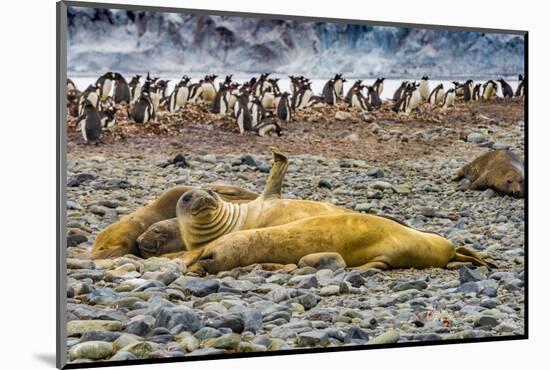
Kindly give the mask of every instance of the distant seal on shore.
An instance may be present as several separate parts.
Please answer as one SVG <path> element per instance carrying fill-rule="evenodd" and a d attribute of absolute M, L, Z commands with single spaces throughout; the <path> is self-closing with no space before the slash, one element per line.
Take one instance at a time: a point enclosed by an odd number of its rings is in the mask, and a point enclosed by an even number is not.
<path fill-rule="evenodd" d="M 176 216 L 176 204 L 181 195 L 190 190 L 193 186 L 180 185 L 172 188 L 163 193 L 160 197 L 152 201 L 148 204 L 107 227 L 98 234 L 92 248 L 92 258 L 97 259 L 119 257 L 128 254 L 140 255 L 137 242 L 138 237 L 145 232 L 151 225 L 164 220 L 174 219 Z M 220 184 L 211 184 L 207 185 L 216 192 L 226 201 L 239 202 L 250 201 L 256 198 L 258 194 L 236 186 Z"/>
<path fill-rule="evenodd" d="M 524 198 L 524 163 L 517 155 L 510 151 L 506 150 L 494 150 L 478 157 L 468 164 L 460 169 L 458 173 L 453 178 L 454 182 L 466 177 L 471 183 L 468 189 L 477 190 L 484 190 L 490 188 L 502 194 L 506 194 L 520 198 Z"/>

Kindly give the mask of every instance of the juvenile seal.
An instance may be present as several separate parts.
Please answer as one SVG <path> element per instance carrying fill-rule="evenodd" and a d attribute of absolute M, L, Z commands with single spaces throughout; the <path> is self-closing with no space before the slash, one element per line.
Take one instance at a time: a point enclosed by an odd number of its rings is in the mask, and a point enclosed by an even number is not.
<path fill-rule="evenodd" d="M 524 198 L 524 166 L 523 162 L 517 155 L 510 151 L 506 150 L 494 150 L 478 157 L 470 163 L 460 169 L 453 180 L 457 181 L 463 178 L 467 178 L 471 183 L 468 189 L 477 190 L 484 190 L 490 188 L 502 194 L 506 194 L 520 198 Z"/>
<path fill-rule="evenodd" d="M 92 248 L 92 255 L 93 259 L 112 258 L 119 257 L 128 254 L 140 255 L 137 242 L 138 237 L 146 231 L 151 225 L 164 220 L 174 219 L 176 216 L 176 204 L 181 195 L 190 190 L 193 186 L 179 185 L 168 190 L 159 197 L 143 207 L 113 223 L 99 233 Z M 238 202 L 251 201 L 257 197 L 256 193 L 235 186 L 219 184 L 212 184 L 208 186 L 219 194 L 226 201 Z"/>
<path fill-rule="evenodd" d="M 185 245 L 189 249 L 197 249 L 224 235 L 238 231 L 285 224 L 299 219 L 326 214 L 345 213 L 350 211 L 330 204 L 305 200 L 297 200 L 281 199 L 281 188 L 288 165 L 287 158 L 274 150 L 274 163 L 268 178 L 263 192 L 259 197 L 248 203 L 237 204 L 225 201 L 211 188 L 193 188 L 183 194 L 177 203 L 177 217 L 181 234 Z"/>

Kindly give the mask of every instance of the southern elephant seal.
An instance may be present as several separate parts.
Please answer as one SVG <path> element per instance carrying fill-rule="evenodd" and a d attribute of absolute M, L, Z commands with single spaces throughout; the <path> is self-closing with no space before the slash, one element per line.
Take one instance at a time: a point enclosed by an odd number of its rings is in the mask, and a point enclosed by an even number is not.
<path fill-rule="evenodd" d="M 143 233 L 138 237 L 137 242 L 140 254 L 143 258 L 148 258 L 172 253 L 185 251 L 186 248 L 181 237 L 176 217 L 168 220 L 163 220 L 153 224 Z"/>
<path fill-rule="evenodd" d="M 185 245 L 190 250 L 200 248 L 224 235 L 242 230 L 255 229 L 286 224 L 298 220 L 314 216 L 347 213 L 351 211 L 326 203 L 304 200 L 297 200 L 281 199 L 281 191 L 282 183 L 288 167 L 288 162 L 287 158 L 274 150 L 274 162 L 262 194 L 254 200 L 248 203 L 237 204 L 224 201 L 214 189 L 204 188 L 193 188 L 182 195 L 177 204 L 177 217 L 181 234 Z"/>
<path fill-rule="evenodd" d="M 296 263 L 303 257 L 312 253 L 337 252 L 343 257 L 348 267 L 361 269 L 372 268 L 384 269 L 399 268 L 412 268 L 445 267 L 451 262 L 468 262 L 489 267 L 494 267 L 474 252 L 464 247 L 455 248 L 452 242 L 434 233 L 422 232 L 406 226 L 387 218 L 368 214 L 350 213 L 343 213 L 308 218 L 277 226 L 238 231 L 225 235 L 209 244 L 197 255 L 184 256 L 183 261 L 195 270 L 205 270 L 210 274 L 256 263 L 274 263 L 283 264 Z"/>
<path fill-rule="evenodd" d="M 494 150 L 478 157 L 470 163 L 460 169 L 458 173 L 453 178 L 454 182 L 466 177 L 471 183 L 468 187 L 473 190 L 484 190 L 490 188 L 502 194 L 506 194 L 523 199 L 525 190 L 524 177 L 524 163 L 517 155 L 510 151 L 506 150 Z"/>
<path fill-rule="evenodd" d="M 180 185 L 172 188 L 163 193 L 160 197 L 152 201 L 148 204 L 107 227 L 98 234 L 92 248 L 92 258 L 96 259 L 111 258 L 119 257 L 128 254 L 140 255 L 137 242 L 138 237 L 142 234 L 152 225 L 161 221 L 171 219 L 176 217 L 176 204 L 181 195 L 193 188 L 192 186 Z M 236 186 L 220 184 L 210 184 L 210 188 L 214 190 L 224 200 L 237 203 L 250 201 L 256 198 L 258 194 Z"/>

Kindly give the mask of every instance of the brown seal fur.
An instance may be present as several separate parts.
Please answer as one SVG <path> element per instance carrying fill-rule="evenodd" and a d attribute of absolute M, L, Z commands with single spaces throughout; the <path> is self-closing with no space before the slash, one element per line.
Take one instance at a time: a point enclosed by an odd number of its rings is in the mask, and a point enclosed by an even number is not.
<path fill-rule="evenodd" d="M 181 195 L 193 188 L 192 186 L 180 185 L 172 188 L 163 193 L 160 197 L 141 208 L 110 225 L 99 233 L 92 248 L 92 258 L 98 259 L 119 257 L 128 254 L 140 255 L 137 242 L 138 237 L 143 233 L 152 225 L 161 221 L 171 219 L 176 217 L 176 204 Z M 212 184 L 208 186 L 225 200 L 232 202 L 248 202 L 256 198 L 258 194 L 236 186 L 220 184 Z"/>
<path fill-rule="evenodd" d="M 502 194 L 505 194 L 520 198 L 524 198 L 524 192 L 525 188 L 524 181 L 524 166 L 523 162 L 517 155 L 510 151 L 506 150 L 494 150 L 478 157 L 473 161 L 462 168 L 459 171 L 453 179 L 456 181 L 466 177 L 471 182 L 470 189 L 475 190 L 484 190 L 490 188 Z"/>
<path fill-rule="evenodd" d="M 193 271 L 214 273 L 257 263 L 296 264 L 302 257 L 315 253 L 337 252 L 342 256 L 348 267 L 357 268 L 412 268 L 445 267 L 452 262 L 469 262 L 492 267 L 473 251 L 463 247 L 455 248 L 451 242 L 436 233 L 417 230 L 390 217 L 361 214 L 325 203 L 312 201 L 281 199 L 280 188 L 287 166 L 287 160 L 282 154 L 274 152 L 275 162 L 263 193 L 255 200 L 249 203 L 236 205 L 225 202 L 210 189 L 193 189 L 182 195 L 177 206 L 177 216 L 184 242 L 190 250 L 182 256 L 183 261 Z"/>

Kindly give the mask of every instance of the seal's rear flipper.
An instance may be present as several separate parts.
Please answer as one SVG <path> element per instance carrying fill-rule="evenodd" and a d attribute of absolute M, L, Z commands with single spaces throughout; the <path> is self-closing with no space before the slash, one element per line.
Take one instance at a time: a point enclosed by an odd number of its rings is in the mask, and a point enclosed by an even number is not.
<path fill-rule="evenodd" d="M 477 266 L 484 266 L 490 269 L 494 269 L 499 267 L 494 264 L 484 260 L 480 255 L 473 251 L 465 247 L 456 247 L 456 254 L 454 258 L 449 262 L 469 262 Z"/>
<path fill-rule="evenodd" d="M 283 181 L 287 171 L 288 167 L 288 161 L 287 157 L 282 154 L 277 148 L 272 148 L 273 153 L 274 157 L 274 162 L 269 175 L 262 194 L 263 199 L 265 200 L 281 198 L 282 188 Z"/>

